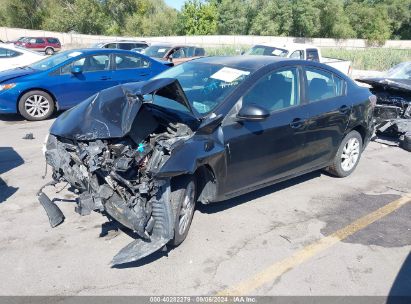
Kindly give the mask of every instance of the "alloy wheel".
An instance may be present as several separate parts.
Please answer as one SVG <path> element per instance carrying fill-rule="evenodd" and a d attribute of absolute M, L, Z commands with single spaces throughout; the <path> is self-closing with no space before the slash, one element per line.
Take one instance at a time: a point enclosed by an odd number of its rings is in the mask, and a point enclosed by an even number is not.
<path fill-rule="evenodd" d="M 341 157 L 341 168 L 346 172 L 351 170 L 356 164 L 358 160 L 360 152 L 360 143 L 358 139 L 356 138 L 350 138 L 345 145 L 342 152 Z"/>
<path fill-rule="evenodd" d="M 183 235 L 189 226 L 190 221 L 194 211 L 195 203 L 195 190 L 194 183 L 190 182 L 192 183 L 189 183 L 186 189 L 179 216 L 179 225 L 178 223 L 179 231 L 179 235 Z"/>
<path fill-rule="evenodd" d="M 49 113 L 50 109 L 50 101 L 45 97 L 41 95 L 30 95 L 25 101 L 24 106 L 27 113 L 31 116 L 35 118 L 40 118 L 45 116 Z"/>

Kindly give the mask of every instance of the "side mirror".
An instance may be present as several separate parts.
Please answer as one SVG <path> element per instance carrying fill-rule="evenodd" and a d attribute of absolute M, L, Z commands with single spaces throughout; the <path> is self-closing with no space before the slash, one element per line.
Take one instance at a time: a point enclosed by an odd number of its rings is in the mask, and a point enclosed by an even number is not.
<path fill-rule="evenodd" d="M 242 107 L 237 115 L 237 119 L 241 121 L 260 121 L 265 119 L 270 116 L 270 114 L 268 110 L 260 106 L 253 104 L 249 104 Z"/>
<path fill-rule="evenodd" d="M 83 73 L 82 72 L 82 68 L 79 66 L 73 66 L 71 69 L 71 73 L 75 75 Z"/>

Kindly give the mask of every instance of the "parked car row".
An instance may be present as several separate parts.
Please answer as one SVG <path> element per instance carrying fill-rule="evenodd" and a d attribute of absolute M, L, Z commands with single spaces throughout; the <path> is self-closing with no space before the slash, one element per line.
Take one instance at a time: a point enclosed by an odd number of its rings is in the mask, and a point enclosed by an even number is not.
<path fill-rule="evenodd" d="M 51 116 L 55 110 L 61 110 L 71 108 L 90 96 L 104 89 L 123 83 L 147 80 L 173 65 L 167 61 L 162 62 L 135 52 L 116 49 L 83 49 L 65 51 L 20 68 L 7 70 L 0 73 L 0 113 L 18 113 L 29 120 L 43 120 Z"/>

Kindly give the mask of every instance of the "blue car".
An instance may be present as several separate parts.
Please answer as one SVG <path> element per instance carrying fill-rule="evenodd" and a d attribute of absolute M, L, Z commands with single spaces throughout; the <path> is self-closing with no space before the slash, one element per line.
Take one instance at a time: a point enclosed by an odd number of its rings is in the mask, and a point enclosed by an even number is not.
<path fill-rule="evenodd" d="M 33 121 L 46 119 L 52 115 L 55 110 L 64 110 L 72 107 L 94 94 L 109 87 L 124 83 L 146 80 L 169 68 L 173 64 L 166 62 L 161 62 L 151 58 L 135 52 L 116 49 L 84 49 L 65 51 L 25 67 L 5 71 L 0 73 L 0 113 L 18 113 L 27 119 Z"/>

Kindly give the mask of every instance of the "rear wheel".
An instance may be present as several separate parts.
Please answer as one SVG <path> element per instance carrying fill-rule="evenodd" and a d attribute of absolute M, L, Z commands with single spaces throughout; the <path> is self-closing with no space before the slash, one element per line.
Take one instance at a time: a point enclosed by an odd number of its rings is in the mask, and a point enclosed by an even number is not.
<path fill-rule="evenodd" d="M 362 137 L 357 131 L 353 130 L 344 137 L 336 154 L 331 166 L 327 168 L 327 171 L 334 175 L 338 177 L 345 177 L 351 174 L 355 169 L 358 164 L 361 155 L 362 149 Z"/>
<path fill-rule="evenodd" d="M 183 177 L 178 177 L 172 181 L 172 186 L 171 201 L 173 209 L 175 215 L 174 234 L 174 238 L 168 243 L 173 246 L 177 246 L 182 243 L 185 239 L 187 235 L 193 218 L 197 196 L 196 195 L 196 184 L 195 180 L 193 176 L 181 176 Z"/>
<path fill-rule="evenodd" d="M 28 120 L 33 121 L 38 121 L 43 120 L 49 118 L 53 114 L 55 107 L 53 99 L 50 95 L 43 91 L 36 90 L 34 91 L 30 91 L 24 94 L 20 99 L 18 105 L 19 112 L 22 116 Z"/>
<path fill-rule="evenodd" d="M 54 53 L 54 49 L 49 47 L 45 49 L 45 54 L 48 55 L 53 55 Z"/>

